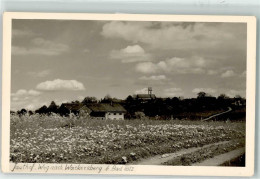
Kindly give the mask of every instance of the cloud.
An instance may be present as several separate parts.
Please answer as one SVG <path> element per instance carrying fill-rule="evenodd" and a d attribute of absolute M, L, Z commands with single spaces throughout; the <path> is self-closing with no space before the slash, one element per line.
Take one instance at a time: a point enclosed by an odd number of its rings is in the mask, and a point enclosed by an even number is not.
<path fill-rule="evenodd" d="M 152 75 L 154 76 L 148 76 L 150 77 L 143 76 L 138 79 L 143 80 L 156 80 L 154 81 L 161 80 L 165 80 L 166 79 L 165 75 L 160 75 L 156 76 Z"/>
<path fill-rule="evenodd" d="M 41 106 L 50 104 L 49 102 L 45 101 L 45 99 L 39 97 L 35 97 L 33 98 L 29 98 L 25 99 L 21 98 L 18 100 L 13 100 L 12 98 L 11 105 L 11 110 L 22 110 L 20 109 L 24 108 L 28 110 L 35 110 L 41 107 Z"/>
<path fill-rule="evenodd" d="M 223 78 L 226 78 L 235 76 L 235 72 L 232 70 L 227 70 L 227 71 L 221 74 L 222 79 Z"/>
<path fill-rule="evenodd" d="M 114 59 L 118 59 L 121 60 L 122 63 L 128 63 L 144 61 L 150 61 L 151 59 L 151 55 L 145 52 L 143 48 L 141 46 L 137 45 L 132 45 L 134 46 L 127 46 L 127 47 L 120 50 L 112 50 L 110 54 L 110 58 Z"/>
<path fill-rule="evenodd" d="M 33 104 L 29 104 L 25 106 L 25 109 L 32 110 L 36 109 L 36 106 Z"/>
<path fill-rule="evenodd" d="M 14 93 L 11 93 L 12 98 L 13 97 L 17 97 L 16 98 L 18 97 L 27 96 L 37 96 L 41 94 L 41 92 L 31 89 L 30 90 L 20 89 Z"/>
<path fill-rule="evenodd" d="M 192 49 L 211 48 L 220 47 L 224 45 L 228 46 L 232 44 L 236 47 L 240 48 L 241 44 L 235 43 L 241 39 L 246 39 L 246 33 L 243 31 L 246 26 L 239 24 L 235 25 L 228 23 L 190 23 L 186 22 L 182 23 L 170 22 L 132 22 L 112 21 L 105 24 L 104 25 L 101 33 L 104 37 L 109 38 L 118 38 L 135 43 L 139 43 L 139 42 L 147 44 L 154 48 L 165 49 Z"/>
<path fill-rule="evenodd" d="M 28 94 L 32 96 L 37 96 L 41 94 L 41 92 L 34 90 L 30 90 L 29 89 Z"/>
<path fill-rule="evenodd" d="M 40 83 L 36 86 L 36 89 L 44 91 L 58 91 L 69 90 L 76 91 L 85 90 L 85 89 L 84 85 L 80 82 L 75 80 L 68 80 L 56 79 L 52 81 L 47 81 Z"/>
<path fill-rule="evenodd" d="M 205 92 L 206 93 L 213 94 L 217 92 L 217 90 L 210 88 L 195 88 L 191 91 L 194 93 Z"/>
<path fill-rule="evenodd" d="M 231 97 L 235 97 L 237 95 L 241 95 L 239 96 L 245 97 L 246 95 L 246 91 L 244 90 L 235 90 L 231 89 L 233 90 L 229 90 L 226 92 L 227 96 Z"/>
<path fill-rule="evenodd" d="M 137 90 L 136 89 L 135 94 L 148 94 L 148 89 L 146 88 L 142 88 L 144 89 Z"/>
<path fill-rule="evenodd" d="M 159 65 L 151 62 L 145 62 L 143 63 L 138 63 L 136 66 L 136 71 L 143 73 L 155 73 L 159 71 L 160 70 L 158 66 Z"/>
<path fill-rule="evenodd" d="M 171 73 L 186 74 L 190 73 L 191 74 L 199 74 L 204 73 L 206 72 L 206 68 L 211 62 L 208 60 L 207 62 L 204 58 L 198 57 L 193 57 L 189 59 L 188 58 L 184 58 L 172 57 L 174 58 L 167 59 L 163 61 L 157 62 L 159 63 L 148 62 L 138 63 L 136 66 L 136 71 L 143 73 L 150 74 L 148 73 L 166 72 Z"/>
<path fill-rule="evenodd" d="M 12 106 L 14 104 L 12 103 L 21 104 L 19 103 L 24 103 L 30 99 L 32 99 L 32 97 L 34 98 L 40 95 L 41 93 L 41 92 L 31 89 L 30 90 L 20 89 L 18 90 L 14 93 L 11 93 Z"/>
<path fill-rule="evenodd" d="M 130 54 L 143 53 L 145 52 L 143 48 L 138 45 L 134 45 L 132 46 L 128 46 L 120 51 L 122 51 L 122 52 Z"/>
<path fill-rule="evenodd" d="M 45 77 L 49 75 L 51 73 L 50 70 L 42 70 L 44 71 L 36 72 L 28 72 L 28 75 L 36 77 Z"/>
<path fill-rule="evenodd" d="M 70 103 L 71 101 L 67 99 L 52 99 L 57 105 L 61 105 L 63 103 Z M 47 107 L 49 103 L 50 105 L 50 102 L 46 104 Z M 75 100 L 74 98 L 73 100 Z"/>
<path fill-rule="evenodd" d="M 69 47 L 66 45 L 61 43 L 57 43 L 52 41 L 46 40 L 42 38 L 34 38 L 31 42 L 30 47 L 24 47 L 16 46 L 12 46 L 12 55 L 39 55 L 54 56 L 59 55 L 67 51 L 68 51 Z"/>
<path fill-rule="evenodd" d="M 182 89 L 180 88 L 167 88 L 169 89 L 165 89 L 164 92 L 164 96 L 168 97 L 172 97 L 181 96 L 184 94 Z"/>
<path fill-rule="evenodd" d="M 77 99 L 81 101 L 84 100 L 85 97 L 83 96 L 77 96 Z"/>

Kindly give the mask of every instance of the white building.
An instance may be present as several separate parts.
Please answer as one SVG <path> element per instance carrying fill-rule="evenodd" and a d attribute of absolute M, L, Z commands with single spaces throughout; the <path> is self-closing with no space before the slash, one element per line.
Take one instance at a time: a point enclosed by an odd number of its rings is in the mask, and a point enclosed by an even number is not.
<path fill-rule="evenodd" d="M 123 120 L 124 119 L 124 115 L 127 111 L 125 110 L 123 106 L 117 103 L 91 103 L 86 105 L 91 111 L 89 116 L 96 117 L 103 119 L 119 120 Z"/>

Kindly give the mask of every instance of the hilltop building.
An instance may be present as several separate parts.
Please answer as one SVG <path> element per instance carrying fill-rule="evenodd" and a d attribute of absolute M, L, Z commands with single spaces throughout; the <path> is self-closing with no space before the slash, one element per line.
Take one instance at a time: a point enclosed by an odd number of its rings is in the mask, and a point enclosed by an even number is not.
<path fill-rule="evenodd" d="M 148 94 L 137 94 L 133 97 L 136 99 L 140 99 L 145 101 L 149 100 L 156 99 L 156 98 L 155 94 L 152 94 L 152 87 L 148 87 Z"/>

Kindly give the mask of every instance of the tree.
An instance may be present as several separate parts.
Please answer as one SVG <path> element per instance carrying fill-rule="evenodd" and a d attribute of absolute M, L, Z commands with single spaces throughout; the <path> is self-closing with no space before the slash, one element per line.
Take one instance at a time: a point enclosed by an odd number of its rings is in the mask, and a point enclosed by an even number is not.
<path fill-rule="evenodd" d="M 208 95 L 204 92 L 200 92 L 197 94 L 197 98 L 204 98 Z"/>
<path fill-rule="evenodd" d="M 130 96 L 127 96 L 126 100 L 128 101 L 132 101 L 133 99 L 132 95 L 128 95 Z"/>
<path fill-rule="evenodd" d="M 64 104 L 63 104 L 59 107 L 58 112 L 61 116 L 68 116 L 70 114 L 70 110 L 67 108 L 66 108 Z"/>
<path fill-rule="evenodd" d="M 127 102 L 129 102 L 133 101 L 133 98 L 130 94 L 126 99 Z"/>
<path fill-rule="evenodd" d="M 228 99 L 229 97 L 225 94 L 220 94 L 218 97 L 218 99 Z"/>
<path fill-rule="evenodd" d="M 48 109 L 46 105 L 45 105 L 41 107 L 37 110 L 34 112 L 41 114 L 45 114 L 49 111 L 46 110 Z"/>
<path fill-rule="evenodd" d="M 111 100 L 112 98 L 108 93 L 104 98 L 104 100 Z"/>
<path fill-rule="evenodd" d="M 83 101 L 82 102 L 83 104 L 92 103 L 97 103 L 97 98 L 95 97 L 85 97 Z"/>
<path fill-rule="evenodd" d="M 33 115 L 33 111 L 29 110 L 28 113 L 29 115 Z"/>
<path fill-rule="evenodd" d="M 73 104 L 80 104 L 80 101 L 76 100 L 71 102 Z"/>
<path fill-rule="evenodd" d="M 58 107 L 54 101 L 52 101 L 47 110 L 49 113 L 54 112 L 52 113 L 57 113 L 58 111 Z"/>
<path fill-rule="evenodd" d="M 19 112 L 18 110 L 17 113 L 19 115 L 25 115 L 27 112 L 27 110 L 23 108 L 23 110 L 22 108 Z"/>
<path fill-rule="evenodd" d="M 174 103 L 177 103 L 181 100 L 177 97 L 173 97 L 172 100 Z"/>
<path fill-rule="evenodd" d="M 100 101 L 103 103 L 110 103 L 112 101 L 112 97 L 108 94 L 104 97 L 105 98 Z"/>

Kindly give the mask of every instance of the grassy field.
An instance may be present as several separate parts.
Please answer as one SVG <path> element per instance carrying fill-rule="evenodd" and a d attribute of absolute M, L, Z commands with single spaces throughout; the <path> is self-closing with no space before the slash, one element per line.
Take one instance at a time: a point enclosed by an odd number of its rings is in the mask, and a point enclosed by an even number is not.
<path fill-rule="evenodd" d="M 155 155 L 178 151 L 184 148 L 197 147 L 221 141 L 239 141 L 243 143 L 245 139 L 245 122 L 207 122 L 184 120 L 123 120 L 119 121 L 76 118 L 68 118 L 57 116 L 42 116 L 36 115 L 19 117 L 15 115 L 11 115 L 11 122 L 10 162 L 65 163 L 92 163 L 121 164 L 135 161 Z M 197 154 L 195 160 L 201 161 Z"/>

